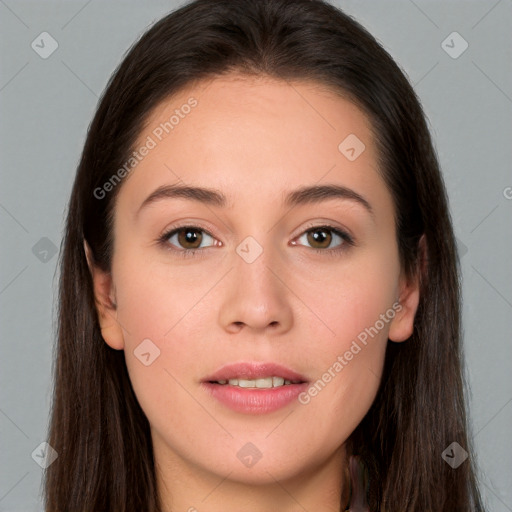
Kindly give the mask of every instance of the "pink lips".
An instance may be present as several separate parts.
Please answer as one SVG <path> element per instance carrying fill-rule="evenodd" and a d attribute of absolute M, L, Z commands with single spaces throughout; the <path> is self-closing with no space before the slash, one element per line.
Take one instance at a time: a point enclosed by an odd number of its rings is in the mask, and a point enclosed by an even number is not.
<path fill-rule="evenodd" d="M 211 375 L 205 378 L 202 382 L 213 381 L 226 380 L 238 378 L 251 380 L 265 377 L 274 376 L 281 377 L 287 380 L 306 382 L 306 378 L 299 374 L 281 365 L 273 363 L 238 363 L 234 364 L 227 364 Z"/>
<path fill-rule="evenodd" d="M 211 396 L 227 407 L 237 412 L 248 414 L 261 414 L 273 412 L 289 404 L 297 398 L 299 394 L 307 388 L 308 383 L 305 377 L 283 366 L 273 363 L 240 363 L 225 365 L 213 374 L 203 379 L 202 385 Z M 280 377 L 295 383 L 279 387 L 266 389 L 254 388 L 243 388 L 227 384 L 218 384 L 217 381 L 228 381 L 232 379 L 243 379 L 252 380 L 271 376 Z"/>

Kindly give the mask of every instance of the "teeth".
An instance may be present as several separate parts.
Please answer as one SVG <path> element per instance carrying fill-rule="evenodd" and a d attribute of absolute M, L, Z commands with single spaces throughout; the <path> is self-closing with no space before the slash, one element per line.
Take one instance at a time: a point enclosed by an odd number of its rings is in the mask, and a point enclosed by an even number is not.
<path fill-rule="evenodd" d="M 244 388 L 252 388 L 256 387 L 256 381 L 254 380 L 250 380 L 238 379 L 238 386 Z"/>
<path fill-rule="evenodd" d="M 293 383 L 297 383 L 301 381 L 293 381 L 282 378 L 283 377 L 271 376 L 273 377 L 268 377 L 249 380 L 250 379 L 238 379 L 220 380 L 216 383 L 223 385 L 227 384 L 243 388 L 248 388 L 269 389 L 273 387 L 280 387 L 284 385 L 289 385 Z"/>
<path fill-rule="evenodd" d="M 284 385 L 284 379 L 280 377 L 272 377 L 273 385 L 273 387 L 278 387 Z"/>

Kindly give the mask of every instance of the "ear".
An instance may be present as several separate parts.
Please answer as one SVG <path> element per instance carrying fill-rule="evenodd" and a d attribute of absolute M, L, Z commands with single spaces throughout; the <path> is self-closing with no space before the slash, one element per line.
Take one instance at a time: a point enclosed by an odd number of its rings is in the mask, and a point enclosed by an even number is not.
<path fill-rule="evenodd" d="M 412 278 L 408 280 L 403 274 L 400 279 L 399 290 L 399 297 L 398 301 L 401 307 L 396 310 L 397 312 L 390 325 L 388 337 L 392 342 L 403 342 L 410 338 L 414 329 L 414 319 L 419 303 L 421 278 L 426 274 L 427 268 L 427 248 L 425 235 L 423 234 L 420 239 L 418 245 L 418 270 Z"/>
<path fill-rule="evenodd" d="M 120 350 L 124 349 L 124 338 L 122 329 L 120 325 L 117 321 L 117 306 L 115 302 L 115 291 L 111 273 L 105 272 L 95 265 L 92 252 L 86 240 L 84 238 L 84 249 L 86 256 L 89 269 L 92 277 L 94 290 L 95 302 L 102 335 L 105 342 L 113 349 Z"/>

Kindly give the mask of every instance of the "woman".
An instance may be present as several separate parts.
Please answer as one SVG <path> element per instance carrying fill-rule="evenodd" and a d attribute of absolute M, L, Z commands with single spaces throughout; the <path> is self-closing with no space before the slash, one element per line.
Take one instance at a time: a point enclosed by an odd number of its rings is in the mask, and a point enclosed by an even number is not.
<path fill-rule="evenodd" d="M 54 398 L 48 443 L 59 453 L 45 475 L 47 511 L 211 511 L 224 510 L 482 511 L 467 432 L 461 362 L 458 262 L 445 190 L 425 118 L 417 97 L 397 65 L 366 30 L 338 9 L 320 0 L 195 0 L 160 20 L 134 45 L 110 80 L 90 127 L 71 196 L 61 262 L 60 307 Z"/>

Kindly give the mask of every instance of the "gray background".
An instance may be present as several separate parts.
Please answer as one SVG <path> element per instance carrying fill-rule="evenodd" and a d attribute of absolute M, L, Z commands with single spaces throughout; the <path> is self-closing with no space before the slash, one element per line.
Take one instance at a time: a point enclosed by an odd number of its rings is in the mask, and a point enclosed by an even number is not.
<path fill-rule="evenodd" d="M 0 511 L 41 511 L 40 489 L 42 470 L 30 456 L 45 438 L 51 394 L 52 345 L 54 336 L 57 249 L 61 242 L 65 210 L 85 135 L 101 91 L 129 45 L 152 23 L 179 5 L 176 1 L 131 2 L 69 1 L 65 2 L 0 0 L 1 73 L 0 78 L 0 145 L 1 171 L 0 208 L 1 263 L 0 280 L 1 331 L 0 416 Z M 512 312 L 512 187 L 512 124 L 512 0 L 460 2 L 416 1 L 338 1 L 332 1 L 367 27 L 397 61 L 413 83 L 427 113 L 447 185 L 456 233 L 462 253 L 465 347 L 468 379 L 471 387 L 470 408 L 482 489 L 489 511 L 512 511 L 512 452 L 510 436 L 512 421 L 512 381 L 510 377 Z M 470 44 L 457 59 L 447 54 L 441 43 L 455 30 Z M 58 43 L 58 49 L 44 60 L 30 46 L 46 30 Z M 462 48 L 460 40 L 447 40 L 453 54 Z"/>

